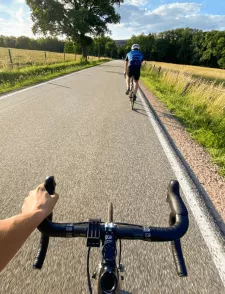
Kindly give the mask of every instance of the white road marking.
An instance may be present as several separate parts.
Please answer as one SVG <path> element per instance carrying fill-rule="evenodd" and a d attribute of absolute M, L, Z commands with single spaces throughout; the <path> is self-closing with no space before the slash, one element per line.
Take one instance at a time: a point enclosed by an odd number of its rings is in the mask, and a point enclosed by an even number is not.
<path fill-rule="evenodd" d="M 154 116 L 152 112 L 146 104 L 145 99 L 139 90 L 138 93 L 150 121 L 156 133 L 161 144 L 180 185 L 199 228 L 212 257 L 214 263 L 219 273 L 221 279 L 225 288 L 225 253 L 221 244 L 216 234 L 212 228 L 211 224 L 207 216 L 204 211 L 200 206 L 195 193 L 191 185 L 188 181 L 186 173 L 183 170 L 183 168 L 176 158 L 175 152 L 172 148 L 167 142 L 165 135 Z"/>
<path fill-rule="evenodd" d="M 24 89 L 13 92 L 2 96 L 0 96 L 0 100 L 5 99 L 12 96 L 22 93 L 35 88 L 45 85 L 54 81 L 56 81 L 67 77 L 73 75 L 80 73 L 82 71 L 82 72 L 92 68 L 94 67 L 88 67 L 90 68 L 82 69 L 84 70 L 79 70 L 75 72 L 68 74 L 65 75 L 54 79 L 49 80 L 45 82 L 42 82 L 36 85 L 29 87 L 28 87 Z"/>

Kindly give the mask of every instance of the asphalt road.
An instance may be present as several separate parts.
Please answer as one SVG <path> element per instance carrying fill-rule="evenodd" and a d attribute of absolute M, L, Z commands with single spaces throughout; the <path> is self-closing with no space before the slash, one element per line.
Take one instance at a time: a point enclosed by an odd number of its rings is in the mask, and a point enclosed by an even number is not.
<path fill-rule="evenodd" d="M 123 76 L 123 64 L 120 60 L 82 71 L 0 100 L 0 217 L 5 218 L 20 212 L 23 201 L 28 192 L 44 180 L 46 175 L 55 175 L 57 183 L 57 191 L 61 196 L 54 213 L 54 220 L 67 222 L 85 221 L 89 218 L 100 218 L 106 221 L 108 201 L 112 201 L 114 205 L 114 220 L 130 222 L 145 225 L 165 226 L 168 224 L 169 208 L 166 202 L 166 191 L 169 180 L 176 178 L 149 120 L 140 99 L 138 98 L 135 111 L 131 111 L 125 91 L 125 82 Z M 123 241 L 123 250 L 122 261 L 125 265 L 126 273 L 122 287 L 126 294 L 205 293 L 223 294 L 225 290 L 195 220 L 190 211 L 190 229 L 182 240 L 183 249 L 189 274 L 188 278 L 179 278 L 176 273 L 169 244 L 150 243 L 138 241 Z M 51 239 L 47 257 L 42 271 L 33 271 L 32 266 L 39 240 L 39 234 L 36 230 L 16 256 L 0 275 L 0 293 L 33 294 L 88 293 L 86 271 L 86 243 L 84 239 Z M 92 256 L 92 265 L 97 265 L 98 249 Z"/>

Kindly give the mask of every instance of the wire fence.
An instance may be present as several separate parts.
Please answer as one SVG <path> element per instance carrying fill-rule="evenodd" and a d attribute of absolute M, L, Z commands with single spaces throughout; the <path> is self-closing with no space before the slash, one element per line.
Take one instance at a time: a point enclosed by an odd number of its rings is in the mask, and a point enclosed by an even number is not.
<path fill-rule="evenodd" d="M 4 48 L 0 48 L 0 70 L 10 70 L 31 66 L 48 64 L 61 63 L 59 62 L 79 61 L 81 57 L 79 54 L 61 53 L 45 51 L 33 50 L 20 49 Z M 98 59 L 98 57 L 90 56 L 89 55 L 87 59 L 94 60 Z"/>
<path fill-rule="evenodd" d="M 224 84 L 224 82 L 221 82 L 219 86 L 216 86 L 217 82 L 216 80 L 214 81 L 205 79 L 202 77 L 197 78 L 193 77 L 194 76 L 189 73 L 183 72 L 175 70 L 163 68 L 162 66 L 157 67 L 155 64 L 153 65 L 149 63 L 146 62 L 145 65 L 150 67 L 150 70 L 154 71 L 159 76 L 163 74 L 173 73 L 176 77 L 177 81 L 179 77 L 180 77 L 188 82 L 186 84 L 184 87 L 183 92 L 182 90 L 182 95 L 185 95 L 190 87 L 200 85 L 198 84 L 204 85 L 207 87 L 212 87 L 218 91 L 221 92 L 225 93 Z"/>

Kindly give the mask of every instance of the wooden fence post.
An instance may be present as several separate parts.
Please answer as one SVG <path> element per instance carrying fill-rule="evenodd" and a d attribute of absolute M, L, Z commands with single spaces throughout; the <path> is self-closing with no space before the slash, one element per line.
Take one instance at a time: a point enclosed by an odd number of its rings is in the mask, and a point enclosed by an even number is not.
<path fill-rule="evenodd" d="M 161 65 L 158 70 L 158 75 L 160 75 L 161 70 L 161 68 L 162 70 Z"/>
<path fill-rule="evenodd" d="M 8 49 L 9 58 L 10 62 L 10 69 L 13 69 L 13 63 L 12 58 L 11 51 L 12 50 Z"/>
<path fill-rule="evenodd" d="M 64 61 L 65 63 L 66 56 L 64 51 Z"/>
<path fill-rule="evenodd" d="M 44 53 L 45 59 L 45 63 L 47 63 L 47 55 L 45 51 Z"/>
<path fill-rule="evenodd" d="M 188 82 L 183 91 L 181 95 L 184 96 L 186 93 L 188 89 L 191 84 L 192 83 Z"/>

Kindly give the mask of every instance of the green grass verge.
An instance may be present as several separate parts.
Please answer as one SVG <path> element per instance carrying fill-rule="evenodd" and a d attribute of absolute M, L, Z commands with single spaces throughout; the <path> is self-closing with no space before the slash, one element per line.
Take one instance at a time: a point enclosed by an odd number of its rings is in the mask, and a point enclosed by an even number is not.
<path fill-rule="evenodd" d="M 225 178 L 225 118 L 224 114 L 213 114 L 208 112 L 206 105 L 200 104 L 189 94 L 183 96 L 174 89 L 174 87 L 167 84 L 155 73 L 146 68 L 143 68 L 141 80 L 152 92 L 158 99 L 164 103 L 164 104 L 185 127 L 192 137 L 199 143 L 206 148 L 206 149 L 211 155 L 214 161 L 219 167 L 221 176 L 222 174 Z"/>
<path fill-rule="evenodd" d="M 82 61 L 80 62 L 70 61 L 72 62 L 61 63 L 48 65 L 36 66 L 29 67 L 18 70 L 6 71 L 0 71 L 0 94 L 5 93 L 11 91 L 20 89 L 26 86 L 33 85 L 41 82 L 46 81 L 59 76 L 78 71 L 87 68 L 103 63 L 108 61 L 108 59 L 103 59 L 99 61 L 90 61 L 86 63 Z"/>

